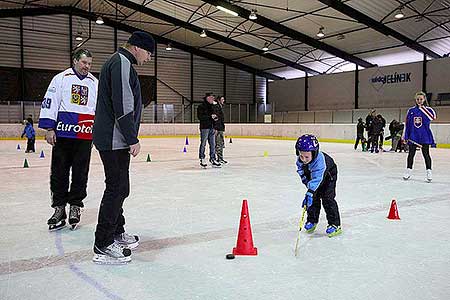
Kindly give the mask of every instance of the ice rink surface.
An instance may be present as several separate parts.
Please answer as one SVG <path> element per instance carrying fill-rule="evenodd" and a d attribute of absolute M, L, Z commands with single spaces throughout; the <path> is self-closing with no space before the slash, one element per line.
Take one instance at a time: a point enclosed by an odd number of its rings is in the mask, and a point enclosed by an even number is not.
<path fill-rule="evenodd" d="M 6 141 L 0 141 L 0 171 L 1 189 L 0 214 L 0 300 L 27 299 L 96 299 L 253 299 L 343 299 L 419 299 L 450 299 L 450 232 L 448 223 L 450 212 L 450 149 L 430 149 L 433 160 L 433 183 L 425 183 L 425 169 L 422 154 L 417 152 L 412 180 L 402 181 L 406 160 L 406 153 L 385 153 L 373 154 L 354 151 L 352 145 L 321 143 L 321 149 L 333 157 L 338 166 L 337 200 L 341 215 L 343 234 L 330 240 L 324 233 L 327 224 L 323 208 L 320 222 L 314 234 L 301 233 L 298 258 L 294 255 L 301 201 L 306 190 L 296 173 L 294 141 L 243 139 L 226 140 L 225 157 L 230 163 L 220 169 L 200 169 L 198 162 L 198 138 L 190 138 L 187 153 L 183 153 L 185 137 L 142 139 L 142 153 L 131 161 L 131 194 L 124 204 L 127 232 L 140 235 L 141 244 L 133 253 L 133 262 L 123 266 L 103 266 L 92 263 L 92 248 L 98 208 L 104 188 L 104 173 L 97 151 L 93 150 L 87 196 L 79 228 L 75 232 L 65 228 L 56 232 L 49 232 L 46 223 L 51 214 L 49 184 L 50 146 L 37 140 L 37 154 L 24 154 L 26 141 Z M 259 255 L 251 257 L 238 256 L 233 260 L 226 260 L 225 256 L 236 244 L 241 208 L 243 198 L 248 200 L 254 242 Z M 392 198 L 396 199 L 401 220 L 395 221 L 386 219 Z M 31 168 L 22 168 L 25 157 Z M 149 152 L 152 162 L 145 162 Z M 42 149 L 45 159 L 38 158 Z M 19 142 L 23 150 L 15 150 Z"/>

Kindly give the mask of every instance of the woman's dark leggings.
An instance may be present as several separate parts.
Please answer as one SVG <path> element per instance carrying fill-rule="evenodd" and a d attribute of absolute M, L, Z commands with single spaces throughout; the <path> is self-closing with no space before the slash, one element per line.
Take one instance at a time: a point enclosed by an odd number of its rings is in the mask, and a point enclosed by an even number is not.
<path fill-rule="evenodd" d="M 426 169 L 431 169 L 432 162 L 431 159 L 429 152 L 429 149 L 430 145 L 424 144 L 426 145 L 422 145 L 422 152 L 425 162 Z M 417 145 L 413 144 L 410 144 L 409 147 L 409 151 L 407 161 L 407 168 L 412 169 L 415 154 L 417 149 Z"/>

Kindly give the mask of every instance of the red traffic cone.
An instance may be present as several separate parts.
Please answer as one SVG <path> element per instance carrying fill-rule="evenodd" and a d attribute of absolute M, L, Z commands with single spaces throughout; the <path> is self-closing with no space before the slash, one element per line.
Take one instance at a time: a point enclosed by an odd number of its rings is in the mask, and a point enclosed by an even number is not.
<path fill-rule="evenodd" d="M 400 218 L 398 212 L 396 201 L 394 198 L 391 203 L 390 210 L 388 215 L 387 218 L 393 220 L 400 220 Z"/>
<path fill-rule="evenodd" d="M 257 248 L 253 244 L 252 234 L 248 210 L 247 200 L 243 199 L 240 222 L 239 230 L 237 242 L 237 246 L 233 250 L 233 255 L 257 255 Z"/>

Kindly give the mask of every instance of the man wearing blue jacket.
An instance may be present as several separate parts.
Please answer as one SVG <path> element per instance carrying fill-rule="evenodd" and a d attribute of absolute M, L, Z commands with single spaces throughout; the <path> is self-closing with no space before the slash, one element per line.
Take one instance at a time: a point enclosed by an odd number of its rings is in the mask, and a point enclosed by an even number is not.
<path fill-rule="evenodd" d="M 313 233 L 319 220 L 321 201 L 327 216 L 328 225 L 326 232 L 329 237 L 333 237 L 342 233 L 340 220 L 340 216 L 337 203 L 335 199 L 336 193 L 337 167 L 333 159 L 326 153 L 319 151 L 319 143 L 316 137 L 310 134 L 305 134 L 298 138 L 295 148 L 298 158 L 296 163 L 297 167 L 297 171 L 303 183 L 308 188 L 301 207 L 307 207 L 307 221 L 304 227 L 307 233 Z"/>
<path fill-rule="evenodd" d="M 140 242 L 138 236 L 127 234 L 124 229 L 125 221 L 122 208 L 124 200 L 128 197 L 130 190 L 129 174 L 130 154 L 134 157 L 138 155 L 140 151 L 138 136 L 142 106 L 141 89 L 138 75 L 133 65 L 142 65 L 150 60 L 155 48 L 155 42 L 152 36 L 146 32 L 136 31 L 130 37 L 127 43 L 109 58 L 102 67 L 100 74 L 96 114 L 93 133 L 93 143 L 98 150 L 104 167 L 106 187 L 101 201 L 95 235 L 93 262 L 101 264 L 123 264 L 131 261 L 131 249 L 136 248 Z"/>

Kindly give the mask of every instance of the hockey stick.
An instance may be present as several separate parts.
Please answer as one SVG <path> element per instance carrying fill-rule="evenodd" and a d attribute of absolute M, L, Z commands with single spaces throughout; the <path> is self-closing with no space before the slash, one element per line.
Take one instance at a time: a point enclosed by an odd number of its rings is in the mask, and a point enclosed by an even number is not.
<path fill-rule="evenodd" d="M 410 139 L 407 140 L 407 141 L 413 144 L 419 148 L 420 150 L 422 147 L 422 145 Z"/>
<path fill-rule="evenodd" d="M 305 205 L 302 212 L 301 218 L 299 223 L 299 227 L 298 234 L 295 247 L 295 254 L 296 258 L 298 254 L 298 245 L 300 237 L 301 229 L 302 231 L 303 224 L 305 213 L 307 208 L 306 205 Z"/>

